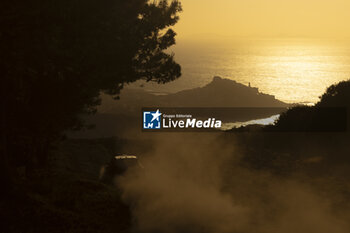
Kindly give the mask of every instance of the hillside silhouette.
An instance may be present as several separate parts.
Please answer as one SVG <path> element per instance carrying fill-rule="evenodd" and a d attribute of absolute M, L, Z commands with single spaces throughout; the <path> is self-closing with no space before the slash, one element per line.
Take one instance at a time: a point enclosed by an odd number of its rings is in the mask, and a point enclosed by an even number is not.
<path fill-rule="evenodd" d="M 121 92 L 120 99 L 119 101 L 114 101 L 113 99 L 106 96 L 103 99 L 102 105 L 98 108 L 100 113 L 114 113 L 122 111 L 127 112 L 139 111 L 140 108 L 145 107 L 280 107 L 288 107 L 288 104 L 278 100 L 272 95 L 270 95 L 259 92 L 258 88 L 246 86 L 233 80 L 223 78 L 216 76 L 211 82 L 203 87 L 196 88 L 165 95 L 158 95 L 147 92 L 145 90 L 131 89 L 126 89 Z"/>

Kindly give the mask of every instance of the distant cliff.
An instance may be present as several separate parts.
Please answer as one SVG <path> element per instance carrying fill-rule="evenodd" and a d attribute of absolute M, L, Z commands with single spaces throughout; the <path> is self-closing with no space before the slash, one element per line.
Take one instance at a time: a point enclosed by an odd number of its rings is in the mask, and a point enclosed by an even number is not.
<path fill-rule="evenodd" d="M 275 99 L 275 96 L 260 93 L 257 88 L 246 86 L 235 81 L 218 77 L 214 77 L 212 82 L 203 87 L 183 91 L 173 94 L 164 97 L 164 101 L 168 102 L 172 106 L 199 107 L 287 107 L 287 104 Z"/>
<path fill-rule="evenodd" d="M 105 96 L 99 110 L 100 113 L 116 113 L 121 111 L 122 108 L 125 113 L 128 112 L 138 111 L 143 107 L 288 107 L 289 105 L 276 99 L 273 95 L 264 94 L 259 92 L 258 88 L 251 87 L 238 83 L 235 81 L 218 77 L 214 77 L 210 83 L 203 87 L 202 87 L 181 91 L 177 93 L 165 95 L 157 95 L 141 90 L 126 89 L 121 92 L 120 100 L 116 101 L 109 97 Z"/>

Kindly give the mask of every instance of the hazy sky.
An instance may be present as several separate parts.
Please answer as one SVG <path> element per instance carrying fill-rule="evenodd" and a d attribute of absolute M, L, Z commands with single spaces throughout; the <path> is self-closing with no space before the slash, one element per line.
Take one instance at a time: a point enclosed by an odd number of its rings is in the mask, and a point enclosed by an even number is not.
<path fill-rule="evenodd" d="M 181 0 L 184 10 L 181 14 L 181 19 L 176 28 L 179 38 L 193 37 L 193 35 L 208 34 L 223 36 L 261 36 L 314 37 L 350 37 L 350 0 L 215 0 Z"/>

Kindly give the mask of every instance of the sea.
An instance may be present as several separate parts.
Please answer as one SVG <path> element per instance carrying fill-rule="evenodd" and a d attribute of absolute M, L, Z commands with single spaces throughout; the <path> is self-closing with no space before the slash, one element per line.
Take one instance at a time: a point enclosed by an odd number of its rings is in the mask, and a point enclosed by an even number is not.
<path fill-rule="evenodd" d="M 161 84 L 137 82 L 128 87 L 133 88 L 143 88 L 148 91 L 162 94 L 171 93 L 203 86 L 211 82 L 214 76 L 231 79 L 244 84 L 259 88 L 260 92 L 273 95 L 278 99 L 288 103 L 315 104 L 330 85 L 350 79 L 350 40 L 342 39 L 288 38 L 265 38 L 261 39 L 249 38 L 232 39 L 221 38 L 212 40 L 180 39 L 168 52 L 174 53 L 175 59 L 182 67 L 182 76 L 175 81 L 165 84 Z"/>

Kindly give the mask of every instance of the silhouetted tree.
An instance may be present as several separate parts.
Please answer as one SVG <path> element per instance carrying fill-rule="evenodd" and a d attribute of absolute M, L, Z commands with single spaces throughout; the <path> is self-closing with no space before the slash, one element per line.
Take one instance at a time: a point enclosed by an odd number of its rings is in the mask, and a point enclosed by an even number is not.
<path fill-rule="evenodd" d="M 320 97 L 320 101 L 317 104 L 317 106 L 324 107 L 344 107 L 349 108 L 350 106 L 350 80 L 348 81 L 343 81 L 333 85 L 327 88 L 326 92 Z"/>
<path fill-rule="evenodd" d="M 324 94 L 320 97 L 320 101 L 314 106 L 296 106 L 281 114 L 281 115 L 274 126 L 265 127 L 265 130 L 280 131 L 302 131 L 306 132 L 311 131 L 311 132 L 322 131 L 343 131 L 347 130 L 347 126 L 350 122 L 349 118 L 350 100 L 350 81 L 343 81 L 329 87 Z"/>
<path fill-rule="evenodd" d="M 175 43 L 175 33 L 171 28 L 179 19 L 177 13 L 182 10 L 179 2 L 163 0 L 149 2 L 148 0 L 66 0 L 60 1 L 40 0 L 16 2 L 5 0 L 0 3 L 0 21 L 1 31 L 0 35 L 1 109 L 1 150 L 2 178 L 8 176 L 7 163 L 22 163 L 28 167 L 32 164 L 45 163 L 48 148 L 53 141 L 60 137 L 64 130 L 81 127 L 80 114 L 95 112 L 101 91 L 116 96 L 126 83 L 142 80 L 164 83 L 178 78 L 181 73 L 180 67 L 174 60 L 173 54 L 163 52 Z"/>

